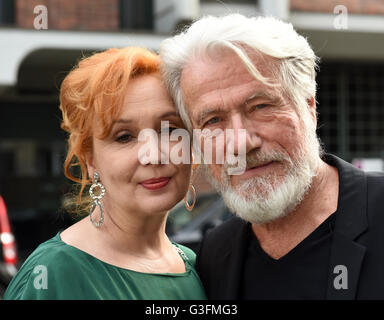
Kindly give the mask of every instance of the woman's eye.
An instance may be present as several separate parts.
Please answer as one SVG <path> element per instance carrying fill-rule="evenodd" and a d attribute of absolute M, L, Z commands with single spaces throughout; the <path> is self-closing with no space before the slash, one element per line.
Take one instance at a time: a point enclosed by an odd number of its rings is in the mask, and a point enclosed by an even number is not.
<path fill-rule="evenodd" d="M 177 127 L 168 127 L 164 128 L 161 129 L 164 129 L 165 133 L 167 131 L 170 133 L 177 129 L 180 129 Z"/>
<path fill-rule="evenodd" d="M 127 134 L 123 134 L 121 135 L 118 137 L 117 137 L 116 141 L 120 143 L 126 143 L 131 141 L 133 137 L 131 136 L 133 135 Z"/>
<path fill-rule="evenodd" d="M 215 124 L 215 123 L 219 122 L 220 118 L 219 120 L 219 117 L 214 117 L 212 118 L 205 123 L 207 125 Z"/>

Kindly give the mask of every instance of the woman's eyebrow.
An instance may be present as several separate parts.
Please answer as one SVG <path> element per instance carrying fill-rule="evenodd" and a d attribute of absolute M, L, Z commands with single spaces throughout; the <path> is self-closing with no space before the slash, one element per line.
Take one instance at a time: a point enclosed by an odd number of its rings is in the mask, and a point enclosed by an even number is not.
<path fill-rule="evenodd" d="M 115 120 L 111 123 L 113 124 L 120 123 L 125 123 L 123 124 L 127 123 L 131 123 L 134 121 L 131 119 L 117 119 L 119 120 Z"/>
<path fill-rule="evenodd" d="M 138 122 L 133 119 L 125 118 L 120 118 L 122 119 L 114 120 L 112 123 L 112 125 L 119 124 L 131 124 L 136 122 Z M 159 116 L 159 118 L 165 118 L 171 116 L 179 117 L 179 114 L 175 111 L 167 111 Z"/>
<path fill-rule="evenodd" d="M 169 111 L 167 112 L 166 112 L 162 114 L 161 114 L 160 118 L 164 118 L 170 116 L 175 116 L 179 117 L 179 114 L 175 111 Z"/>

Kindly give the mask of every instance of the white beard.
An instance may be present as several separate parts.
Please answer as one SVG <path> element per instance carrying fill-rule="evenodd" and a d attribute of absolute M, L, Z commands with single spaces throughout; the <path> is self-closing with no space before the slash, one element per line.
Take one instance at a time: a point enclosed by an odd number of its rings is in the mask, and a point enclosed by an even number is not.
<path fill-rule="evenodd" d="M 303 143 L 305 147 L 299 149 L 303 151 L 298 153 L 294 162 L 287 154 L 279 152 L 267 153 L 259 151 L 255 151 L 254 155 L 247 157 L 247 166 L 253 166 L 269 160 L 281 161 L 286 164 L 285 170 L 286 174 L 284 177 L 279 177 L 273 172 L 261 177 L 255 177 L 248 179 L 236 187 L 232 187 L 230 177 L 226 174 L 227 168 L 225 164 L 223 168 L 220 182 L 213 176 L 207 165 L 203 166 L 209 181 L 222 196 L 225 203 L 230 210 L 241 218 L 249 222 L 259 224 L 270 222 L 284 216 L 295 209 L 303 200 L 312 183 L 313 178 L 316 174 L 320 158 L 320 152 L 319 141 L 314 133 L 312 137 L 306 136 Z"/>

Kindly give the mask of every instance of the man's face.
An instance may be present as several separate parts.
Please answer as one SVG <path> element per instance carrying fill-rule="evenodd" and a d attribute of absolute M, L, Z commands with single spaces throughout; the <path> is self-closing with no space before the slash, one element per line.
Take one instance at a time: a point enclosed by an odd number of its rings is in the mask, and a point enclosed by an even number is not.
<path fill-rule="evenodd" d="M 246 130 L 246 142 L 235 139 L 234 146 L 235 154 L 240 148 L 240 144 L 245 143 L 245 148 L 247 165 L 245 173 L 238 175 L 228 175 L 224 165 L 215 163 L 208 164 L 213 181 L 223 192 L 237 193 L 237 197 L 248 199 L 268 200 L 272 194 L 286 181 L 288 176 L 294 176 L 303 154 L 302 150 L 305 143 L 306 128 L 289 99 L 283 95 L 283 91 L 276 78 L 273 78 L 271 71 L 275 67 L 276 62 L 256 55 L 249 57 L 263 76 L 271 79 L 276 86 L 271 87 L 255 79 L 247 70 L 235 53 L 226 50 L 217 55 L 216 59 L 207 58 L 191 61 L 183 70 L 181 80 L 181 86 L 185 103 L 188 109 L 194 129 L 233 129 L 237 138 L 236 131 L 241 128 Z M 215 154 L 215 141 L 213 141 L 213 154 Z"/>

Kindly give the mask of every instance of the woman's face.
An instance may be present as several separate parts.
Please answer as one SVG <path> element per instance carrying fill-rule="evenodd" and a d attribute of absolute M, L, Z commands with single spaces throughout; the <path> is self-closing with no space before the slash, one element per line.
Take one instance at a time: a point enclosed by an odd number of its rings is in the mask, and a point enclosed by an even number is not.
<path fill-rule="evenodd" d="M 104 139 L 98 139 L 96 135 L 93 136 L 93 157 L 88 163 L 90 178 L 96 170 L 106 190 L 103 202 L 105 209 L 113 213 L 115 209 L 136 214 L 150 215 L 169 210 L 183 198 L 188 188 L 191 168 L 189 164 L 174 164 L 170 161 L 166 164 L 141 164 L 138 156 L 140 147 L 148 142 L 138 140 L 140 131 L 144 129 L 153 129 L 156 133 L 160 144 L 161 121 L 168 121 L 170 134 L 173 128 L 184 128 L 182 121 L 177 114 L 174 106 L 158 74 L 139 76 L 131 80 L 128 86 L 122 111 L 119 119 L 114 122 L 109 136 Z M 152 178 L 166 178 L 157 183 L 145 182 Z M 178 142 L 169 141 L 169 151 Z M 159 145 L 158 153 L 160 161 L 161 154 Z"/>

